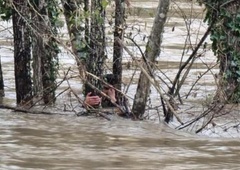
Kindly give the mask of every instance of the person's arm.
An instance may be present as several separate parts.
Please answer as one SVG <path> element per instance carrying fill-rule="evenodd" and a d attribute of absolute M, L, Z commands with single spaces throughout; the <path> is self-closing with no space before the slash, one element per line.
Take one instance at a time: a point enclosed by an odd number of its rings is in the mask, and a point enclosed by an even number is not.
<path fill-rule="evenodd" d="M 117 102 L 115 90 L 114 88 L 110 88 L 108 91 L 108 95 L 111 99 L 112 104 L 113 103 L 116 103 Z"/>

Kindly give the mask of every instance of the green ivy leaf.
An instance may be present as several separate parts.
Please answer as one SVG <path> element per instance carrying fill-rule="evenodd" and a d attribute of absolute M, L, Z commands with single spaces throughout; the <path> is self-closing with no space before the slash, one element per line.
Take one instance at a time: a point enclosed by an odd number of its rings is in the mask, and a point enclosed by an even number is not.
<path fill-rule="evenodd" d="M 107 0 L 102 0 L 101 4 L 104 9 L 106 8 L 108 4 L 109 4 Z"/>

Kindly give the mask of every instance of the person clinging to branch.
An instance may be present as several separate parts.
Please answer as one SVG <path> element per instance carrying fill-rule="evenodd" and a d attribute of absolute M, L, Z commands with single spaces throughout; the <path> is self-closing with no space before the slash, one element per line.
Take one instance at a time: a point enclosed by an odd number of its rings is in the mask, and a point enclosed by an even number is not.
<path fill-rule="evenodd" d="M 120 102 L 120 97 L 117 97 L 117 93 L 114 87 L 116 84 L 116 79 L 113 74 L 107 74 L 103 76 L 103 79 L 107 84 L 104 83 L 102 90 L 102 91 L 104 95 L 97 95 L 93 92 L 91 92 L 87 93 L 87 94 L 84 101 L 84 105 L 87 110 L 89 105 L 90 106 L 94 108 L 100 106 L 103 108 L 119 108 L 120 110 L 121 111 L 116 113 L 121 116 L 126 116 L 126 115 L 128 111 L 125 101 L 126 103 L 126 98 L 121 96 L 121 100 Z M 125 99 L 123 100 L 122 100 L 123 98 Z M 124 106 L 124 110 L 123 108 Z"/>
<path fill-rule="evenodd" d="M 105 81 L 110 85 L 104 84 L 103 87 L 102 92 L 109 96 L 111 100 L 107 99 L 106 97 L 102 97 L 97 95 L 93 92 L 91 92 L 87 93 L 84 103 L 85 105 L 89 105 L 95 107 L 93 106 L 98 106 L 100 103 L 102 107 L 110 107 L 114 106 L 113 104 L 117 102 L 116 96 L 116 92 L 114 88 L 115 82 L 115 78 L 113 74 L 107 74 L 103 76 L 104 81 Z"/>
<path fill-rule="evenodd" d="M 94 95 L 93 92 L 91 92 L 87 93 L 87 94 L 84 101 L 84 105 L 86 108 L 89 104 L 89 106 L 94 106 L 92 107 L 97 106 L 101 103 L 101 97 L 97 95 Z"/>

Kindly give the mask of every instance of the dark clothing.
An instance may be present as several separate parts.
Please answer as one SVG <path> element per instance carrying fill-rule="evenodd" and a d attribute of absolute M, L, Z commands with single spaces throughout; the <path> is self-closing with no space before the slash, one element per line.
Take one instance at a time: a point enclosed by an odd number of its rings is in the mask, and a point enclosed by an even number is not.
<path fill-rule="evenodd" d="M 103 108 L 108 107 L 116 107 L 109 99 L 105 98 L 103 98 L 102 101 L 101 105 Z M 118 104 L 118 101 L 115 103 Z"/>
<path fill-rule="evenodd" d="M 102 97 L 102 101 L 100 106 L 94 106 L 91 108 L 85 108 L 89 111 L 87 112 L 91 112 L 91 110 L 95 112 L 98 111 L 103 112 L 107 112 L 111 114 L 117 113 L 120 116 L 130 118 L 128 117 L 132 117 L 130 112 L 129 111 L 128 105 L 128 101 L 125 96 L 117 92 L 116 93 L 116 104 L 112 103 L 108 98 L 104 97 Z M 103 85 L 107 87 L 104 88 L 103 86 L 103 89 L 108 90 L 108 86 L 111 87 L 108 84 L 112 85 L 113 87 L 117 82 L 116 76 L 115 76 L 112 74 L 107 74 L 102 77 L 102 78 L 105 82 L 107 82 Z M 111 111 L 106 111 L 109 110 Z"/>

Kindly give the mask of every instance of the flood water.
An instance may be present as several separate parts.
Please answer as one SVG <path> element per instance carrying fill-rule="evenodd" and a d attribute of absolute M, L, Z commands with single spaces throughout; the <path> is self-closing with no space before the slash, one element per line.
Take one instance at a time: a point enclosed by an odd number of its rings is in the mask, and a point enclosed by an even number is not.
<path fill-rule="evenodd" d="M 190 132 L 177 131 L 169 127 L 162 122 L 149 120 L 143 121 L 134 121 L 113 117 L 110 122 L 102 118 L 90 117 L 79 117 L 73 114 L 61 115 L 57 113 L 62 113 L 64 102 L 69 101 L 66 94 L 59 97 L 62 101 L 55 115 L 31 114 L 27 114 L 4 109 L 0 109 L 0 170 L 43 170 L 47 169 L 56 170 L 83 170 L 93 169 L 100 170 L 113 170 L 128 169 L 143 170 L 152 169 L 175 170 L 190 170 L 207 169 L 236 170 L 240 169 L 240 143 L 239 138 L 207 137 L 194 134 Z M 175 74 L 177 70 L 173 70 L 177 64 L 173 65 L 173 62 L 178 62 L 181 56 L 183 43 L 186 33 L 186 24 L 174 9 L 181 7 L 190 15 L 195 18 L 200 18 L 203 16 L 198 6 L 192 11 L 188 9 L 193 5 L 187 3 L 191 1 L 181 0 L 183 2 L 173 1 L 173 5 L 170 10 L 172 16 L 168 21 L 166 26 L 160 60 L 165 62 L 162 71 L 168 75 Z M 6 31 L 0 32 L 0 41 L 7 39 L 7 43 L 0 44 L 0 53 L 4 76 L 5 86 L 5 96 L 3 100 L 3 104 L 13 105 L 15 104 L 13 60 L 13 52 L 11 46 L 5 46 L 11 42 L 11 37 Z M 141 32 L 136 37 L 139 42 L 144 35 L 149 32 L 152 25 L 153 18 L 151 13 L 156 7 L 158 0 L 147 1 L 143 0 L 132 0 L 132 7 L 128 21 L 134 25 L 127 28 L 129 32 L 137 28 L 135 24 L 141 28 Z M 201 79 L 200 84 L 196 89 L 198 90 L 197 96 L 204 97 L 215 88 L 209 81 L 213 75 L 207 75 L 206 79 Z M 192 30 L 192 43 L 200 38 L 207 26 L 201 23 L 196 19 L 192 19 L 191 22 L 194 26 Z M 60 54 L 60 69 L 65 70 L 69 67 L 76 67 L 74 59 L 69 59 L 68 53 Z M 197 66 L 192 70 L 187 83 L 191 84 L 196 77 L 205 70 L 201 67 Z M 204 64 L 212 62 L 214 59 L 211 52 L 207 51 L 205 57 L 198 60 L 199 63 L 204 60 Z M 70 81 L 72 88 L 79 89 L 79 80 Z M 159 100 L 159 96 L 153 92 L 153 104 Z M 0 28 L 3 29 L 7 27 L 11 28 L 11 24 L 5 22 Z M 127 70 L 123 75 L 129 75 L 132 70 Z M 58 91 L 64 90 L 67 86 L 62 85 Z M 128 94 L 133 97 L 135 91 L 129 91 Z M 191 53 L 187 53 L 183 56 L 183 60 Z M 129 47 L 133 52 L 137 47 Z M 124 56 L 124 60 L 129 60 L 129 56 Z M 139 47 L 144 47 L 144 43 L 142 40 L 143 45 Z M 132 14 L 137 11 L 137 15 Z M 207 87 L 208 82 L 211 86 Z M 113 52 L 109 49 L 109 53 Z"/>
<path fill-rule="evenodd" d="M 162 124 L 153 124 L 149 122 L 136 122 L 118 119 L 112 121 L 108 121 L 101 119 L 70 116 L 48 115 L 37 115 L 13 113 L 7 110 L 1 110 L 0 119 L 1 124 L 0 129 L 0 169 L 13 170 L 17 169 L 26 170 L 37 170 L 54 169 L 58 170 L 75 169 L 96 169 L 100 170 L 115 169 L 134 169 L 138 170 L 155 169 L 173 170 L 180 169 L 217 169 L 236 170 L 240 168 L 239 160 L 240 154 L 240 144 L 239 140 L 215 138 L 205 138 L 175 131 Z"/>

